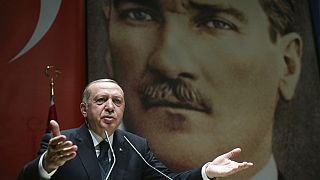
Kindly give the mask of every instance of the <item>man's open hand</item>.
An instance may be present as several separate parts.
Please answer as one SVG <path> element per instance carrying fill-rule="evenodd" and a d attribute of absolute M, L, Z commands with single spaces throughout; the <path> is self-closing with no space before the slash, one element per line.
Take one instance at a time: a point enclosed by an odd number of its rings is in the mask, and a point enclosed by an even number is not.
<path fill-rule="evenodd" d="M 56 121 L 52 120 L 50 122 L 52 137 L 49 142 L 47 151 L 43 159 L 43 166 L 45 170 L 49 173 L 61 166 L 67 161 L 72 159 L 76 156 L 77 146 L 75 145 L 70 141 L 66 141 L 66 136 L 60 134 L 59 124 Z"/>
<path fill-rule="evenodd" d="M 216 158 L 211 162 L 209 162 L 206 168 L 206 173 L 207 177 L 211 178 L 218 177 L 224 177 L 235 173 L 253 166 L 253 163 L 249 162 L 244 162 L 240 163 L 235 161 L 232 161 L 231 159 L 238 156 L 240 154 L 241 150 L 240 148 L 236 148 L 231 151 L 219 156 Z"/>

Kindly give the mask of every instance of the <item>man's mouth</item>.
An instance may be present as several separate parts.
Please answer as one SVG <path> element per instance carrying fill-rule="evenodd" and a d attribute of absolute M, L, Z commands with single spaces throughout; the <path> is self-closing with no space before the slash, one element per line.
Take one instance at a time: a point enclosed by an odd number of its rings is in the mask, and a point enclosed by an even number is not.
<path fill-rule="evenodd" d="M 108 120 L 113 120 L 115 118 L 112 116 L 102 116 L 101 119 Z"/>

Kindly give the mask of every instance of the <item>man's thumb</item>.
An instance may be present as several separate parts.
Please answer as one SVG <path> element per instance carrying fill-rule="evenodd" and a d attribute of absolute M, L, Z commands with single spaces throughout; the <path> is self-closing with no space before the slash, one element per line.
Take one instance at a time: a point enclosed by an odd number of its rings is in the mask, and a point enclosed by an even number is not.
<path fill-rule="evenodd" d="M 227 153 L 223 154 L 224 157 L 230 159 L 234 158 L 240 155 L 241 151 L 241 149 L 240 148 L 236 148 Z"/>
<path fill-rule="evenodd" d="M 53 137 L 59 136 L 60 134 L 60 130 L 59 125 L 55 120 L 51 120 L 50 122 L 51 130 Z"/>

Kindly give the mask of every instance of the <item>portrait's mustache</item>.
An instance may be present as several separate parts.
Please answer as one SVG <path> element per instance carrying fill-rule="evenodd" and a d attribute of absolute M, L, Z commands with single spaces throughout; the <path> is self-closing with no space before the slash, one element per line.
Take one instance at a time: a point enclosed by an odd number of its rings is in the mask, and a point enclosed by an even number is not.
<path fill-rule="evenodd" d="M 200 91 L 195 88 L 189 83 L 181 79 L 178 79 L 161 81 L 153 79 L 152 81 L 144 82 L 141 85 L 139 89 L 139 94 L 143 104 L 147 110 L 149 108 L 152 106 L 169 106 L 178 108 L 182 108 L 191 109 L 208 113 L 211 113 L 212 109 L 211 104 L 208 97 L 207 99 Z"/>

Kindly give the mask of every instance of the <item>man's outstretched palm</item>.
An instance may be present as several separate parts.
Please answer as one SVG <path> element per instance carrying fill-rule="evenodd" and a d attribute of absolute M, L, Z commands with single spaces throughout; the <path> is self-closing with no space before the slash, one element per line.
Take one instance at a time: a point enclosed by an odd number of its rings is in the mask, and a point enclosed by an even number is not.
<path fill-rule="evenodd" d="M 232 150 L 231 151 L 219 156 L 213 160 L 214 161 L 208 163 L 206 170 L 206 173 L 208 177 L 224 177 L 235 173 L 245 169 L 252 166 L 254 164 L 250 162 L 244 162 L 240 163 L 232 160 L 231 159 L 236 157 L 241 153 L 241 149 L 240 148 L 236 148 Z"/>

